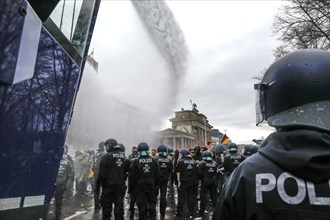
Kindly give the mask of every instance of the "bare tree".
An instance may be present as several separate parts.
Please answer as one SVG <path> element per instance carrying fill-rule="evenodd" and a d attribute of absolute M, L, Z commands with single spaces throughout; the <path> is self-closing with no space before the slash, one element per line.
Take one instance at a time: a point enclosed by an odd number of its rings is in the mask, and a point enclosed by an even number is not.
<path fill-rule="evenodd" d="M 272 52 L 276 60 L 291 51 L 297 49 L 308 49 L 306 48 L 315 49 L 330 50 L 330 0 L 289 0 L 279 9 L 279 13 L 275 17 L 274 22 L 272 27 L 274 36 L 279 35 L 278 39 L 284 43 L 278 47 Z M 251 78 L 258 80 L 261 80 L 265 72 L 265 68 Z"/>
<path fill-rule="evenodd" d="M 326 50 L 330 50 L 330 0 L 289 0 L 280 10 L 280 14 L 276 15 L 273 25 L 273 35 L 280 35 L 278 39 L 282 41 L 283 45 L 280 46 L 273 52 L 276 59 L 287 53 L 293 49 L 305 49 L 309 48 Z"/>

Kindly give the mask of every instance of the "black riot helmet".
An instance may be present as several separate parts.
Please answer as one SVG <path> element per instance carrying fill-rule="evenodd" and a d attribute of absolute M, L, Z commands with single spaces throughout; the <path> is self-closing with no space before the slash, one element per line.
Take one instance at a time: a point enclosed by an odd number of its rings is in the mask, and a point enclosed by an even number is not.
<path fill-rule="evenodd" d="M 205 150 L 202 155 L 203 156 L 203 160 L 208 161 L 212 161 L 213 160 L 211 152 L 207 150 Z"/>
<path fill-rule="evenodd" d="M 304 49 L 290 53 L 284 56 L 271 65 L 266 72 L 260 84 L 255 84 L 255 88 L 258 92 L 257 99 L 257 125 L 266 119 L 269 125 L 278 128 L 292 126 L 302 126 L 318 128 L 330 131 L 330 52 L 319 50 Z"/>
<path fill-rule="evenodd" d="M 228 150 L 229 152 L 233 152 L 234 153 L 238 151 L 238 148 L 236 144 L 234 143 L 230 143 L 229 147 L 228 145 Z"/>
<path fill-rule="evenodd" d="M 159 145 L 157 149 L 158 154 L 163 156 L 166 157 L 168 152 L 166 151 L 168 151 L 166 146 L 164 145 Z"/>
<path fill-rule="evenodd" d="M 186 149 L 182 149 L 180 152 L 180 154 L 183 156 L 181 157 L 186 157 L 190 155 L 189 151 Z"/>
<path fill-rule="evenodd" d="M 120 146 L 118 144 L 117 140 L 116 140 L 112 138 L 111 138 L 107 140 L 106 140 L 104 144 L 106 148 L 107 153 L 108 152 L 113 150 L 114 149 L 120 149 Z"/>
<path fill-rule="evenodd" d="M 121 151 L 125 152 L 125 146 L 121 143 L 118 144 L 121 149 Z"/>
<path fill-rule="evenodd" d="M 168 147 L 168 154 L 172 156 L 174 155 L 174 151 L 172 147 Z"/>
<path fill-rule="evenodd" d="M 149 145 L 147 143 L 143 142 L 141 142 L 140 144 L 139 142 L 138 149 L 138 154 L 141 156 L 147 156 L 148 154 L 149 149 Z"/>

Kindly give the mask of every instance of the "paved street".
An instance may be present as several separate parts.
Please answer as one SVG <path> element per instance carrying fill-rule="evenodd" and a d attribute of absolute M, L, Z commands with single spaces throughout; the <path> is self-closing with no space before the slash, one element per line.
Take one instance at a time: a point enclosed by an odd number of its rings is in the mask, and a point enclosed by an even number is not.
<path fill-rule="evenodd" d="M 77 195 L 69 197 L 65 197 L 63 201 L 62 208 L 62 220 L 102 220 L 102 211 L 94 213 L 94 203 L 93 196 L 92 192 L 87 192 L 86 196 L 79 196 Z M 168 198 L 167 200 L 168 206 L 166 210 L 166 214 L 165 219 L 171 220 L 174 219 L 175 210 L 177 197 L 176 190 L 168 190 Z M 47 218 L 49 220 L 55 219 L 54 210 L 54 198 L 51 204 Z M 125 220 L 129 220 L 128 209 L 127 199 L 125 199 Z M 212 212 L 208 213 L 210 214 L 206 214 L 203 218 L 197 218 L 205 220 L 211 219 Z M 157 212 L 158 214 L 157 219 L 160 219 L 158 207 L 157 205 Z M 136 210 L 135 215 L 135 219 L 138 219 L 138 213 Z M 158 203 L 159 206 L 159 200 Z M 137 206 L 136 209 L 137 211 Z"/>

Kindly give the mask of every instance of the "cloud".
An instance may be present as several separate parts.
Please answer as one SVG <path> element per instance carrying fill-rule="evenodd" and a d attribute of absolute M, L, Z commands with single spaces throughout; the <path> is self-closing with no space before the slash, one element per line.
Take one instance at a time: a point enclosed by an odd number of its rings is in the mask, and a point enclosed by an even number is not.
<path fill-rule="evenodd" d="M 272 131 L 269 127 L 259 129 L 255 127 L 255 93 L 252 85 L 258 81 L 251 78 L 258 74 L 261 70 L 270 65 L 273 61 L 272 51 L 278 44 L 275 38 L 271 36 L 271 28 L 272 20 L 279 2 L 272 2 L 272 6 L 266 5 L 262 2 L 247 2 L 209 1 L 207 2 L 194 2 L 192 8 L 183 10 L 188 3 L 178 2 L 170 2 L 170 6 L 186 36 L 191 55 L 188 60 L 187 76 L 181 88 L 177 110 L 182 107 L 189 109 L 189 99 L 195 101 L 201 113 L 205 114 L 212 125 L 221 130 L 231 131 L 237 142 L 251 140 Z M 194 13 L 200 10 L 198 16 L 189 16 L 189 13 Z"/>

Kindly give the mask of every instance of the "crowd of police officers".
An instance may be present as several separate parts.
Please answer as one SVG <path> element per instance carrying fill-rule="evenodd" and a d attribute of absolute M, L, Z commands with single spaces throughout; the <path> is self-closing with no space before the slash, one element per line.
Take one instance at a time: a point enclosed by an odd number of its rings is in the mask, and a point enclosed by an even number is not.
<path fill-rule="evenodd" d="M 124 219 L 124 200 L 127 192 L 129 200 L 129 213 L 130 219 L 134 219 L 137 205 L 139 219 L 156 219 L 156 208 L 158 199 L 160 219 L 165 219 L 168 191 L 176 189 L 178 195 L 175 218 L 179 219 L 184 218 L 207 217 L 209 211 L 215 207 L 223 184 L 232 171 L 248 156 L 256 152 L 258 148 L 253 145 L 245 145 L 243 152 L 245 156 L 239 153 L 236 144 L 232 142 L 229 146 L 222 144 L 214 147 L 210 150 L 205 147 L 196 146 L 190 149 L 175 150 L 171 147 L 160 144 L 154 154 L 150 150 L 148 144 L 144 142 L 140 143 L 137 147 L 133 146 L 131 154 L 126 158 L 125 151 L 125 146 L 112 137 L 104 142 L 100 142 L 96 151 L 79 152 L 73 160 L 68 153 L 67 144 L 59 168 L 55 191 L 55 211 L 56 219 L 60 219 L 61 213 L 61 205 L 64 192 L 72 194 L 74 177 L 78 173 L 79 167 L 86 167 L 82 172 L 86 178 L 76 177 L 76 190 L 79 195 L 86 189 L 86 180 L 93 176 L 90 181 L 94 195 L 94 211 L 97 212 L 102 209 L 102 219 L 110 219 L 113 214 L 115 219 Z M 207 209 L 208 200 L 212 207 Z M 188 211 L 183 208 L 186 203 Z M 84 185 L 83 189 L 79 189 L 80 185 Z M 76 174 L 74 169 L 76 165 Z M 92 161 L 88 158 L 92 157 Z"/>
<path fill-rule="evenodd" d="M 149 153 L 150 151 L 148 144 L 143 142 L 132 148 L 132 153 L 126 158 L 124 145 L 119 143 L 113 137 L 100 143 L 93 160 L 92 169 L 94 176 L 94 180 L 93 184 L 95 211 L 96 212 L 102 209 L 102 218 L 109 220 L 113 214 L 114 219 L 124 219 L 124 200 L 127 192 L 129 199 L 129 213 L 130 219 L 134 219 L 136 211 L 134 206 L 137 206 L 139 219 L 148 219 L 152 220 L 156 219 L 157 214 L 156 209 L 158 199 L 160 219 L 165 219 L 165 212 L 167 205 L 167 201 L 168 191 L 176 189 L 178 198 L 177 200 L 175 218 L 179 219 L 184 218 L 206 217 L 211 210 L 215 207 L 223 184 L 225 180 L 230 174 L 245 158 L 242 154 L 238 153 L 238 148 L 234 142 L 228 145 L 218 145 L 209 150 L 205 147 L 201 147 L 197 146 L 191 149 L 173 150 L 173 148 L 163 145 L 159 145 L 155 154 Z M 250 155 L 258 149 L 255 145 L 246 145 L 244 151 L 244 155 Z M 207 209 L 208 200 L 211 208 Z M 67 180 L 73 175 L 68 172 L 69 176 Z M 66 153 L 62 160 L 66 160 Z M 184 209 L 186 203 L 188 210 Z M 60 215 L 60 209 L 59 207 L 58 216 Z"/>

